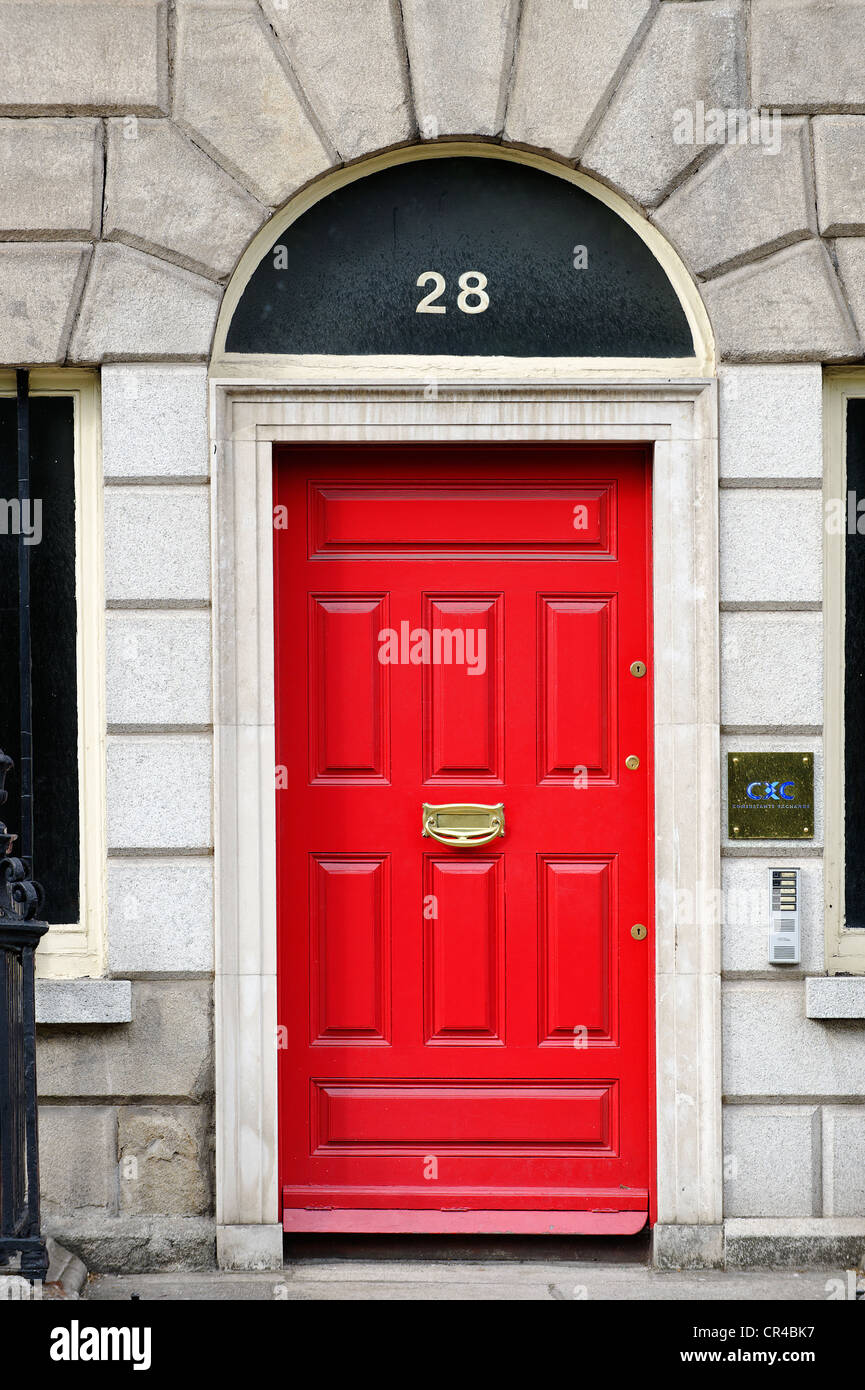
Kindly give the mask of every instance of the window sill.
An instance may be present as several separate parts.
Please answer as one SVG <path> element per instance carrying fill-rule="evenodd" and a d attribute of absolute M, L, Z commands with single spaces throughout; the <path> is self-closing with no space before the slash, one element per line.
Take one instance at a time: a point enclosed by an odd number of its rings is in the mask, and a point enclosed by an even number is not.
<path fill-rule="evenodd" d="M 36 979 L 36 1024 L 71 1024 L 78 1025 L 127 1023 L 131 1021 L 131 982 L 127 980 L 81 978 L 68 980 Z"/>
<path fill-rule="evenodd" d="M 816 1019 L 865 1019 L 865 977 L 811 977 L 806 980 L 806 1017 Z"/>

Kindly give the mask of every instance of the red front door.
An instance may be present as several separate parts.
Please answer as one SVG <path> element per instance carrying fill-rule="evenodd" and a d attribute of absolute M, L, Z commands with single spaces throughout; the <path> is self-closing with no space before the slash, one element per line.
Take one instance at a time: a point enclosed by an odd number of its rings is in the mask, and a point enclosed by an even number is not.
<path fill-rule="evenodd" d="M 643 446 L 367 444 L 277 447 L 275 467 L 276 692 L 281 1167 L 286 1229 L 591 1230 L 604 1213 L 612 1229 L 637 1230 L 649 1210 L 652 1152 L 652 746 L 649 458 Z M 503 805 L 504 834 L 478 846 L 454 846 L 424 833 L 423 806 Z"/>

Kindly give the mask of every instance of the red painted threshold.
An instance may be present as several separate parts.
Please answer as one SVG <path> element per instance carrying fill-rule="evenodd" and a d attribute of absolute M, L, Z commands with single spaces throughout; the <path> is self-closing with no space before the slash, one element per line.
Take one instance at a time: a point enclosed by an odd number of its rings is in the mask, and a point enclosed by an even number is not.
<path fill-rule="evenodd" d="M 587 1211 L 462 1211 L 343 1209 L 319 1210 L 286 1208 L 283 1217 L 283 1227 L 285 1232 L 326 1232 L 366 1234 L 474 1234 L 627 1235 L 636 1234 L 646 1226 L 646 1211 L 595 1212 Z"/>

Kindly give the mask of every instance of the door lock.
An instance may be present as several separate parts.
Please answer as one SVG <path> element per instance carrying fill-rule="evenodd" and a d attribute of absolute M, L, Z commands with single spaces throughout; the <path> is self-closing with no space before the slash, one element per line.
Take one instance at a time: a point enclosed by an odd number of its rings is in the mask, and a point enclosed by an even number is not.
<path fill-rule="evenodd" d="M 631 928 L 631 935 L 636 940 L 644 940 L 648 934 L 647 927 L 642 924 L 634 924 Z"/>
<path fill-rule="evenodd" d="M 635 755 L 629 755 L 625 760 L 625 767 L 630 770 L 635 770 L 639 768 L 640 762 L 639 757 Z"/>
<path fill-rule="evenodd" d="M 637 660 L 630 664 L 630 673 L 635 677 L 644 677 L 647 671 L 647 666 L 643 661 Z"/>

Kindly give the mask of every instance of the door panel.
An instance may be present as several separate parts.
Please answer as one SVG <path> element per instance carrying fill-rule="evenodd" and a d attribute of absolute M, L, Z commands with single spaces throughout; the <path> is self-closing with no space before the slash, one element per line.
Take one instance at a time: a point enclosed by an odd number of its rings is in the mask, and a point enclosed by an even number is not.
<path fill-rule="evenodd" d="M 356 1229 L 372 1229 L 362 1212 L 401 1211 L 404 1229 L 434 1229 L 435 1213 L 464 1212 L 464 1229 L 491 1229 L 483 1212 L 622 1212 L 632 1222 L 649 1207 L 652 1153 L 652 676 L 634 677 L 629 664 L 650 659 L 649 459 L 643 446 L 400 445 L 278 446 L 275 452 L 275 538 L 280 1076 L 280 1159 L 287 1229 L 319 1228 L 327 1210 L 356 1212 Z M 505 803 L 505 835 L 475 849 L 446 846 L 421 834 L 424 803 Z M 646 941 L 630 936 L 637 921 L 651 927 Z"/>

